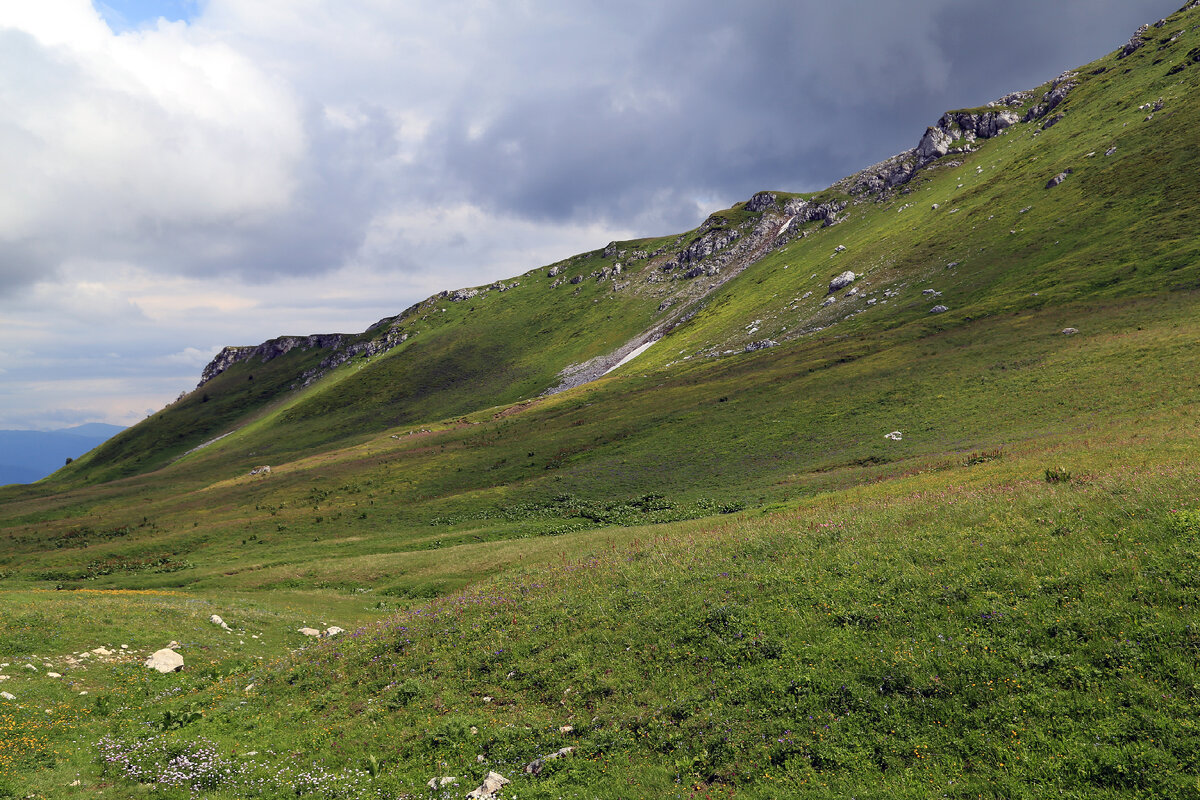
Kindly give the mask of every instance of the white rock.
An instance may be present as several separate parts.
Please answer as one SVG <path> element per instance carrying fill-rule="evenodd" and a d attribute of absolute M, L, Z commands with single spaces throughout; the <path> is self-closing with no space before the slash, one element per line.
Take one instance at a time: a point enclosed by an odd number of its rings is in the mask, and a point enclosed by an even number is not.
<path fill-rule="evenodd" d="M 297 629 L 297 633 L 298 632 L 306 636 L 313 637 L 318 637 L 322 634 L 320 631 L 314 628 L 308 627 L 304 627 Z"/>
<path fill-rule="evenodd" d="M 345 630 L 338 626 L 330 626 L 325 630 L 324 635 L 327 637 L 333 637 L 345 632 Z"/>
<path fill-rule="evenodd" d="M 47 677 L 54 678 L 60 678 L 62 677 L 60 673 L 54 672 L 47 672 Z"/>
<path fill-rule="evenodd" d="M 182 670 L 184 666 L 184 660 L 182 656 L 170 648 L 163 648 L 153 653 L 144 664 L 148 668 L 154 669 L 164 674 L 175 672 Z"/>
<path fill-rule="evenodd" d="M 884 435 L 884 438 L 892 440 L 898 441 L 902 440 L 903 436 L 901 431 L 894 431 Z"/>
<path fill-rule="evenodd" d="M 10 701 L 15 701 L 16 697 L 10 693 L 6 692 L 0 692 L 0 698 Z"/>
<path fill-rule="evenodd" d="M 25 664 L 24 666 L 25 668 L 35 672 L 39 671 L 37 667 L 31 664 Z"/>
<path fill-rule="evenodd" d="M 89 651 L 93 654 L 99 656 L 109 656 L 113 654 L 113 652 L 102 646 Z"/>
<path fill-rule="evenodd" d="M 0 681 L 9 680 L 11 676 L 0 674 Z"/>
<path fill-rule="evenodd" d="M 512 782 L 498 773 L 490 770 L 488 774 L 484 779 L 482 784 L 474 790 L 465 796 L 470 800 L 485 800 L 495 797 L 501 788 L 505 785 Z"/>

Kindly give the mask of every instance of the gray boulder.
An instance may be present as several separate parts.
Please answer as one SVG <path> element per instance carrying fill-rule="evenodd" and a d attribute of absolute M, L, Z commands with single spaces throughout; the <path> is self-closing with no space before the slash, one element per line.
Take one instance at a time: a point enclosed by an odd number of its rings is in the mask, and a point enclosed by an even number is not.
<path fill-rule="evenodd" d="M 1046 184 L 1046 188 L 1048 189 L 1056 187 L 1062 184 L 1068 177 L 1070 171 L 1066 171 L 1060 173 L 1055 176 Z"/>
<path fill-rule="evenodd" d="M 938 314 L 946 312 L 949 310 L 948 307 L 939 304 L 935 306 L 931 309 L 929 313 L 934 314 Z"/>
<path fill-rule="evenodd" d="M 848 286 L 856 280 L 857 276 L 853 271 L 845 271 L 832 279 L 828 288 L 828 293 L 832 294 L 837 291 Z"/>

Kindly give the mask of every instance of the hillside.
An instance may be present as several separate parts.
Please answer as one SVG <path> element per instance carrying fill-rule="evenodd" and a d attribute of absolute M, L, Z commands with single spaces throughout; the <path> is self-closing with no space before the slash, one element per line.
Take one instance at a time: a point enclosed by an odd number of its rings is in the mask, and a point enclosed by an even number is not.
<path fill-rule="evenodd" d="M 0 771 L 0 796 L 69 796 L 71 783 L 112 796 L 185 796 L 462 797 L 493 768 L 514 781 L 500 797 L 977 797 L 1200 797 L 1196 615 L 1200 490 L 1194 481 L 1200 292 L 1199 3 L 1192 3 L 1108 55 L 1035 88 L 941 116 L 907 151 L 814 194 L 763 191 L 682 234 L 616 242 L 487 286 L 445 291 L 359 333 L 289 336 L 220 353 L 193 392 L 34 486 L 0 488 L 0 656 L 13 700 L 0 705 Z M 175 639 L 189 666 L 179 675 L 149 673 L 139 660 Z M 322 623 L 354 631 L 311 643 L 295 628 Z M 89 661 L 81 653 L 104 643 L 114 652 Z"/>

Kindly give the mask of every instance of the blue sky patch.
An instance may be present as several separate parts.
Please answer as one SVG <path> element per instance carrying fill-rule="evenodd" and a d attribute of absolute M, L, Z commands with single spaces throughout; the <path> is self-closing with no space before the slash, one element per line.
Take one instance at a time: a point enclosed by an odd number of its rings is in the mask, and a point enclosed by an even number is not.
<path fill-rule="evenodd" d="M 154 25 L 159 18 L 164 18 L 170 21 L 190 21 L 200 13 L 200 0 L 93 0 L 93 5 L 114 32 L 119 33 Z"/>

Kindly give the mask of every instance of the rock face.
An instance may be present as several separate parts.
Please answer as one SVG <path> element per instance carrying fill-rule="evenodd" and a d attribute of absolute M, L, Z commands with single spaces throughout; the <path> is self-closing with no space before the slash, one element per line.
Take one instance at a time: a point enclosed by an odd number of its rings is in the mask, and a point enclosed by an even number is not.
<path fill-rule="evenodd" d="M 1070 91 L 1077 86 L 1077 73 L 1068 71 L 1060 75 L 1051 83 L 1051 87 L 1043 96 L 1040 102 L 1030 108 L 1022 119 L 1022 123 L 1041 119 L 1058 107 L 1066 98 Z"/>
<path fill-rule="evenodd" d="M 146 668 L 154 669 L 164 674 L 181 671 L 184 666 L 184 659 L 180 654 L 169 648 L 164 648 L 155 652 L 149 657 L 145 663 Z"/>
<path fill-rule="evenodd" d="M 829 284 L 828 291 L 831 294 L 849 285 L 855 281 L 857 277 L 855 273 L 851 271 L 845 271 L 832 279 Z"/>
<path fill-rule="evenodd" d="M 1145 37 L 1150 29 L 1150 25 L 1146 24 L 1138 28 L 1129 41 L 1121 50 L 1118 59 L 1123 59 L 1131 55 L 1139 49 L 1145 44 Z"/>
<path fill-rule="evenodd" d="M 776 206 L 777 198 L 775 194 L 763 191 L 756 194 L 746 203 L 745 207 L 747 211 L 757 213 Z"/>

